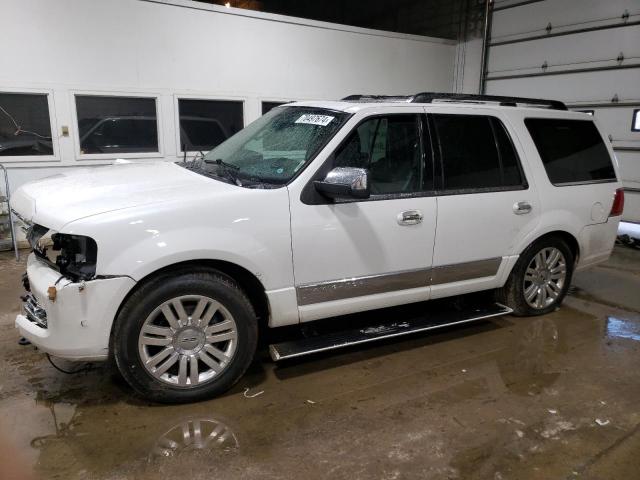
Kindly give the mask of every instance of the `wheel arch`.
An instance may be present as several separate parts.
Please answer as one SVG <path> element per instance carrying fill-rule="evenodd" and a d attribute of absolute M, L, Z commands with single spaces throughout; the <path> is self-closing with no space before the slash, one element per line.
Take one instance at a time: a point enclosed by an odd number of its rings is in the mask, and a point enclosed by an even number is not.
<path fill-rule="evenodd" d="M 523 249 L 520 253 L 521 254 L 534 243 L 543 239 L 553 237 L 559 238 L 565 242 L 570 249 L 574 257 L 574 267 L 578 262 L 580 254 L 580 248 L 579 243 L 576 237 L 572 234 L 564 230 L 554 230 L 541 235 L 538 237 Z"/>
<path fill-rule="evenodd" d="M 565 230 L 551 230 L 538 236 L 522 247 L 518 252 L 519 257 L 532 245 L 542 239 L 553 237 L 559 238 L 565 242 L 570 249 L 574 257 L 574 268 L 578 263 L 580 255 L 580 245 L 575 235 Z M 504 277 L 505 284 L 517 263 L 515 260 Z"/>
<path fill-rule="evenodd" d="M 270 313 L 269 303 L 265 288 L 260 280 L 251 272 L 242 266 L 228 261 L 208 259 L 198 259 L 179 262 L 165 266 L 146 275 L 138 281 L 122 300 L 116 312 L 111 328 L 109 347 L 110 357 L 113 351 L 112 342 L 115 323 L 123 307 L 132 295 L 147 283 L 163 275 L 178 274 L 182 272 L 204 271 L 218 271 L 232 278 L 246 294 L 253 307 L 258 319 L 258 326 L 261 327 L 267 324 Z"/>

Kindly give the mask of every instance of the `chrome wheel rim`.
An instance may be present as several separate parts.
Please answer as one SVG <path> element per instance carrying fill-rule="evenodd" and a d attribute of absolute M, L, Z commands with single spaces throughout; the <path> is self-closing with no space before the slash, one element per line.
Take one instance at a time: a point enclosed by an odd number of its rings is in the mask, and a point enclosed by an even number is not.
<path fill-rule="evenodd" d="M 138 342 L 139 355 L 146 371 L 159 381 L 179 388 L 193 388 L 211 381 L 222 373 L 231 362 L 237 347 L 237 325 L 232 315 L 222 304 L 211 298 L 198 295 L 188 295 L 170 299 L 159 306 L 147 317 L 140 331 Z"/>
<path fill-rule="evenodd" d="M 548 247 L 539 251 L 533 258 L 526 269 L 524 277 L 524 294 L 525 300 L 529 306 L 535 309 L 543 309 L 553 304 L 557 300 L 563 289 L 566 281 L 567 267 L 565 258 L 562 252 L 558 249 L 554 247 Z"/>

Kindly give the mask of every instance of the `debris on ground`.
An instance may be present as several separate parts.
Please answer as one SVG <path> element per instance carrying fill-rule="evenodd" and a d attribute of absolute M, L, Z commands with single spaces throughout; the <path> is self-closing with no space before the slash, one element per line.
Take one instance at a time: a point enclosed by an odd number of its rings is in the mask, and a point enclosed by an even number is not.
<path fill-rule="evenodd" d="M 596 417 L 595 421 L 598 425 L 603 426 L 605 426 L 609 424 L 611 422 L 608 420 L 604 420 L 597 418 Z"/>
<path fill-rule="evenodd" d="M 245 398 L 254 398 L 264 393 L 264 391 L 260 391 L 254 394 L 248 395 L 250 388 L 245 388 L 244 393 L 243 393 Z"/>

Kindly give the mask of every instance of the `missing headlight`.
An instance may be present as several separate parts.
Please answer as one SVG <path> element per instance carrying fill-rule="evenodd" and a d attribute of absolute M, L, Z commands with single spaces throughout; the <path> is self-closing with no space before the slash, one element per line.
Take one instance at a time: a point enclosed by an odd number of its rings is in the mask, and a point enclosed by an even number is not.
<path fill-rule="evenodd" d="M 97 256 L 97 244 L 92 238 L 84 236 L 57 233 L 49 230 L 45 227 L 35 224 L 27 231 L 27 238 L 37 256 L 56 268 L 62 274 L 75 281 L 89 280 L 95 277 Z"/>
<path fill-rule="evenodd" d="M 61 252 L 56 258 L 55 264 L 59 267 L 61 273 L 70 277 L 76 280 L 88 280 L 95 277 L 97 256 L 97 246 L 95 241 L 90 237 L 57 233 L 52 236 L 53 243 L 52 250 Z"/>

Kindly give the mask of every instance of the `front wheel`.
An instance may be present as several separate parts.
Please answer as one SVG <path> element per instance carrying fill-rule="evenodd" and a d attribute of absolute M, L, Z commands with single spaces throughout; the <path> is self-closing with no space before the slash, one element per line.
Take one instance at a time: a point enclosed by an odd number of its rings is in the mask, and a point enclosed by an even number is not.
<path fill-rule="evenodd" d="M 130 385 L 144 397 L 158 402 L 177 403 L 194 401 L 212 397 L 225 391 L 238 381 L 252 361 L 257 341 L 257 325 L 255 313 L 245 294 L 231 278 L 214 271 L 166 274 L 146 283 L 130 296 L 121 310 L 114 326 L 112 349 L 118 369 Z"/>
<path fill-rule="evenodd" d="M 530 316 L 546 314 L 557 308 L 562 302 L 569 288 L 573 272 L 574 256 L 571 250 L 563 240 L 557 237 L 546 237 L 535 242 L 524 251 L 513 269 L 504 287 L 497 290 L 497 300 L 513 309 L 513 314 L 521 316 Z"/>

